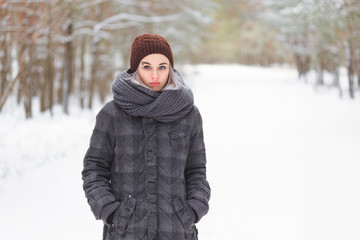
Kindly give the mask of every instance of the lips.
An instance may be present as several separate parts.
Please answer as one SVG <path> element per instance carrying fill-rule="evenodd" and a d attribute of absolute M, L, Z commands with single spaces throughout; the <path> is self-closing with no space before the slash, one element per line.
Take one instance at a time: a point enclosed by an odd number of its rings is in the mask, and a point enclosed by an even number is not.
<path fill-rule="evenodd" d="M 159 86 L 160 84 L 160 82 L 150 82 L 150 85 L 155 86 Z"/>

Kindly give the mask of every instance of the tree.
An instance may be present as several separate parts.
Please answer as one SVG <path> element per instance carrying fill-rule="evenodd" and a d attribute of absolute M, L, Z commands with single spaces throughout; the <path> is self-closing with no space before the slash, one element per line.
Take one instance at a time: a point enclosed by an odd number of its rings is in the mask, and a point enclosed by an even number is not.
<path fill-rule="evenodd" d="M 344 0 L 341 7 L 342 21 L 344 25 L 343 27 L 344 31 L 344 44 L 346 51 L 346 64 L 348 75 L 349 90 L 349 94 L 351 98 L 355 98 L 355 73 L 358 77 L 358 83 L 360 83 L 360 3 L 355 0 Z"/>
<path fill-rule="evenodd" d="M 359 13 L 360 7 L 360 3 L 355 0 L 321 0 L 317 1 L 313 0 L 302 1 L 298 0 L 281 0 L 279 1 L 269 1 L 267 6 L 272 10 L 268 21 L 274 26 L 278 26 L 283 37 L 284 42 L 294 54 L 300 77 L 312 68 L 316 70 L 318 74 L 317 81 L 318 86 L 324 84 L 323 73 L 328 70 L 333 76 L 333 85 L 339 88 L 340 95 L 341 97 L 343 92 L 339 83 L 339 67 L 346 66 L 348 70 L 349 93 L 350 97 L 354 97 L 354 76 L 356 72 L 359 77 L 358 67 L 358 58 L 360 35 L 359 29 L 360 23 Z"/>
<path fill-rule="evenodd" d="M 162 34 L 172 42 L 174 52 L 180 57 L 190 59 L 192 53 L 201 39 L 200 28 L 210 22 L 209 10 L 211 6 L 211 0 L 205 3 L 198 1 L 174 1 L 142 0 L 137 1 L 117 0 L 75 0 L 69 1 L 47 0 L 25 1 L 9 0 L 0 2 L 1 27 L 0 32 L 0 45 L 3 50 L 0 55 L 0 110 L 8 98 L 12 94 L 17 96 L 18 103 L 24 106 L 27 117 L 32 117 L 33 97 L 39 97 L 40 108 L 42 112 L 49 110 L 52 115 L 53 104 L 61 104 L 65 113 L 69 113 L 69 103 L 71 96 L 78 96 L 81 107 L 86 105 L 92 108 L 94 96 L 99 96 L 103 102 L 109 92 L 109 88 L 117 69 L 123 68 L 128 65 L 129 51 L 131 42 L 136 35 L 146 32 Z M 17 65 L 18 72 L 14 73 L 10 63 Z M 14 60 L 10 51 L 17 52 Z"/>

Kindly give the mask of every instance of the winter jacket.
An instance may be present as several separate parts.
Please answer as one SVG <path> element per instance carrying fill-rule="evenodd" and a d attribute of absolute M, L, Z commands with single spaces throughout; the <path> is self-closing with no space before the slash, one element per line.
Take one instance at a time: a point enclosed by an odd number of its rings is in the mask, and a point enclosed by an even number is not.
<path fill-rule="evenodd" d="M 206 178 L 206 159 L 201 116 L 197 108 L 193 106 L 190 112 L 183 117 L 173 122 L 160 122 L 148 117 L 138 117 L 129 115 L 112 101 L 104 106 L 97 116 L 89 147 L 84 159 L 83 178 L 83 187 L 91 209 L 97 219 L 101 219 L 108 206 L 117 206 L 114 216 L 114 224 L 104 224 L 104 240 L 124 240 L 147 239 L 155 240 L 169 239 L 174 240 L 197 239 L 197 230 L 195 224 L 203 216 L 197 216 L 194 206 L 198 205 L 207 208 L 210 195 L 210 188 Z"/>

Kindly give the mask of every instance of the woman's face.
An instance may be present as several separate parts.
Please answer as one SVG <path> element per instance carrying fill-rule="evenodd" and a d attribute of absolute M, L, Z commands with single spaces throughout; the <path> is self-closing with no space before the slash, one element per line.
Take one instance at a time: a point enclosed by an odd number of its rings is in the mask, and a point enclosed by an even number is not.
<path fill-rule="evenodd" d="M 138 69 L 138 73 L 143 83 L 154 91 L 161 91 L 167 83 L 169 75 L 170 65 L 169 61 L 167 57 L 161 54 L 150 54 L 143 58 L 140 63 Z"/>

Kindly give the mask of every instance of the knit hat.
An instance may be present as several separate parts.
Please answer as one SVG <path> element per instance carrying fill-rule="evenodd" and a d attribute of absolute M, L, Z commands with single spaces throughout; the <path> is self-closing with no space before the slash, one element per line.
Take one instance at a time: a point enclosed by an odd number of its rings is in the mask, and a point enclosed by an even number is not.
<path fill-rule="evenodd" d="M 170 63 L 172 67 L 174 67 L 174 63 L 172 51 L 170 46 L 167 40 L 160 35 L 152 34 L 144 34 L 136 37 L 133 42 L 131 48 L 130 66 L 130 70 L 132 73 L 136 71 L 141 60 L 148 55 L 157 53 L 162 54 L 168 58 Z"/>

